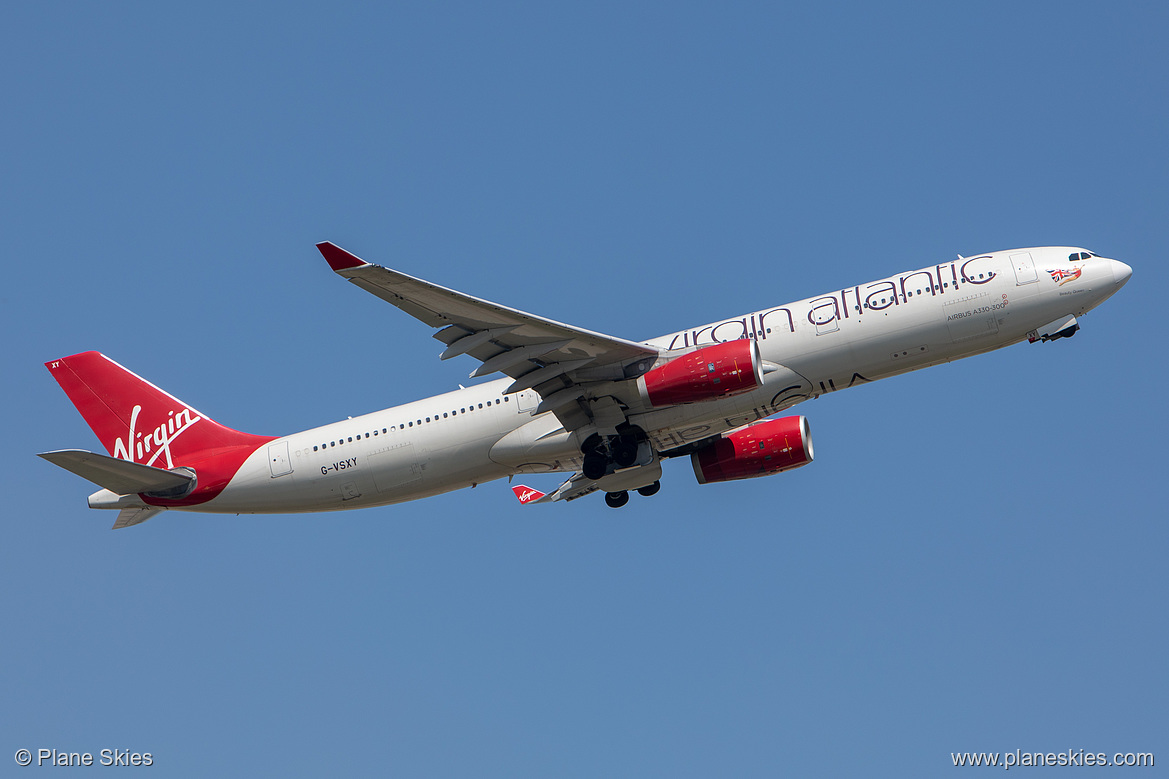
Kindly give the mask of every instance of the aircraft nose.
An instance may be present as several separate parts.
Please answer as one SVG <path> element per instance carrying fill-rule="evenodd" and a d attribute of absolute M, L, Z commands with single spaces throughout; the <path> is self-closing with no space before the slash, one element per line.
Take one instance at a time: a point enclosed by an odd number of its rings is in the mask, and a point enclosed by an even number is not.
<path fill-rule="evenodd" d="M 1132 270 L 1130 266 L 1118 260 L 1111 260 L 1111 266 L 1114 283 L 1118 289 L 1128 281 L 1132 274 Z"/>

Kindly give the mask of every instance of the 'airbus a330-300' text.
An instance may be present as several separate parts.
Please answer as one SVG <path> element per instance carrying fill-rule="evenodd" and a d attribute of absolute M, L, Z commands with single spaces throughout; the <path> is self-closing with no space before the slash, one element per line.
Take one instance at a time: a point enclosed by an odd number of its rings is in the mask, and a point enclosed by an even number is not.
<path fill-rule="evenodd" d="M 99 353 L 85 352 L 45 364 L 98 437 L 108 454 L 66 449 L 39 455 L 103 488 L 89 497 L 90 507 L 120 510 L 114 528 L 137 524 L 166 509 L 234 513 L 326 511 L 393 504 L 520 474 L 563 472 L 571 475 L 549 494 L 521 485 L 512 488 L 522 504 L 571 500 L 600 490 L 609 506 L 624 506 L 632 490 L 649 497 L 658 491 L 664 458 L 688 456 L 700 484 L 770 475 L 812 462 L 814 448 L 804 416 L 775 417 L 804 400 L 845 388 L 1000 348 L 1020 341 L 1043 342 L 1071 336 L 1079 329 L 1078 319 L 1114 294 L 1131 276 L 1130 266 L 1076 247 L 1042 247 L 995 252 L 951 261 L 644 341 L 632 341 L 593 332 L 482 300 L 360 259 L 327 241 L 317 247 L 336 273 L 437 330 L 444 360 L 465 355 L 479 362 L 472 379 L 502 372 L 504 378 L 282 437 L 250 435 L 227 428 Z"/>

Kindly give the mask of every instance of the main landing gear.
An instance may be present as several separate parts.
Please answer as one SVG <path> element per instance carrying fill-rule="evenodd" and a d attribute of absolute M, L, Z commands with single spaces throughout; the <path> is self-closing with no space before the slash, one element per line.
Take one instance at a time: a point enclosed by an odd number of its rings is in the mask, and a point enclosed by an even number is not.
<path fill-rule="evenodd" d="M 619 508 L 627 504 L 629 500 L 629 495 L 628 491 L 614 492 L 606 493 L 605 498 L 606 504 L 612 508 Z M 647 497 L 654 495 L 660 490 L 660 480 L 635 490 L 641 495 Z"/>
<path fill-rule="evenodd" d="M 619 508 L 627 504 L 629 500 L 629 495 L 627 491 L 622 491 L 620 492 L 606 493 L 605 498 L 606 504 L 612 508 Z"/>
<path fill-rule="evenodd" d="M 618 435 L 606 436 L 595 433 L 587 438 L 581 448 L 583 459 L 582 473 L 590 481 L 600 481 L 610 474 L 638 464 L 639 450 L 648 440 L 643 430 L 635 426 L 628 425 L 618 429 Z M 606 504 L 612 508 L 620 508 L 629 502 L 629 490 L 620 490 L 605 493 Z M 660 480 L 636 489 L 639 494 L 647 497 L 656 494 L 660 489 Z M 641 465 L 654 463 L 654 459 L 642 460 Z M 634 480 L 639 471 L 631 470 Z M 629 478 L 625 484 L 636 483 Z"/>
<path fill-rule="evenodd" d="M 644 438 L 644 434 L 639 428 L 632 428 L 616 436 L 603 437 L 599 434 L 593 434 L 582 444 L 583 462 L 583 474 L 590 480 L 599 480 L 609 472 L 611 463 L 617 469 L 634 465 L 637 459 L 639 445 Z"/>

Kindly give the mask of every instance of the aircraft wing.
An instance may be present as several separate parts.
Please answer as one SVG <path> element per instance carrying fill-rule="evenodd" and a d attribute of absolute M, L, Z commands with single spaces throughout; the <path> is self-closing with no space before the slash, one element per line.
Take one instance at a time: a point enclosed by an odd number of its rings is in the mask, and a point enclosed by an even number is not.
<path fill-rule="evenodd" d="M 579 472 L 577 472 L 560 485 L 558 489 L 543 499 L 550 501 L 573 500 L 598 490 L 597 481 L 589 479 Z"/>
<path fill-rule="evenodd" d="M 523 484 L 512 487 L 513 492 L 522 505 L 575 499 L 599 490 L 597 482 L 586 478 L 582 473 L 576 472 L 567 480 L 561 484 L 555 492 L 547 493 L 542 492 Z"/>
<path fill-rule="evenodd" d="M 504 393 L 533 388 L 543 397 L 538 411 L 554 411 L 567 430 L 574 430 L 593 421 L 587 392 L 591 383 L 633 379 L 653 368 L 659 350 L 648 345 L 589 331 L 476 298 L 360 259 L 329 241 L 316 246 L 336 273 L 432 327 L 442 328 L 433 336 L 447 346 L 440 356 L 443 360 L 466 353 L 482 363 L 471 374 L 472 379 L 500 371 L 514 379 Z M 609 413 L 602 403 L 598 413 Z"/>

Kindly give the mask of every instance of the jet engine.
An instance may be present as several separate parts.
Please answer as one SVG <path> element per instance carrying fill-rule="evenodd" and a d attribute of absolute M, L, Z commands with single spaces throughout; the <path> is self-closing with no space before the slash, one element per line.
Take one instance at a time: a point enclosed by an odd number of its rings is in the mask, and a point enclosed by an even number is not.
<path fill-rule="evenodd" d="M 692 463 L 697 480 L 703 484 L 758 477 L 796 468 L 813 461 L 813 448 L 807 420 L 805 416 L 793 416 L 774 420 L 764 421 L 725 434 L 711 444 L 691 454 Z"/>
<path fill-rule="evenodd" d="M 643 396 L 655 407 L 711 400 L 750 391 L 763 383 L 764 366 L 756 341 L 740 339 L 703 347 L 678 357 L 646 373 L 638 382 Z"/>

